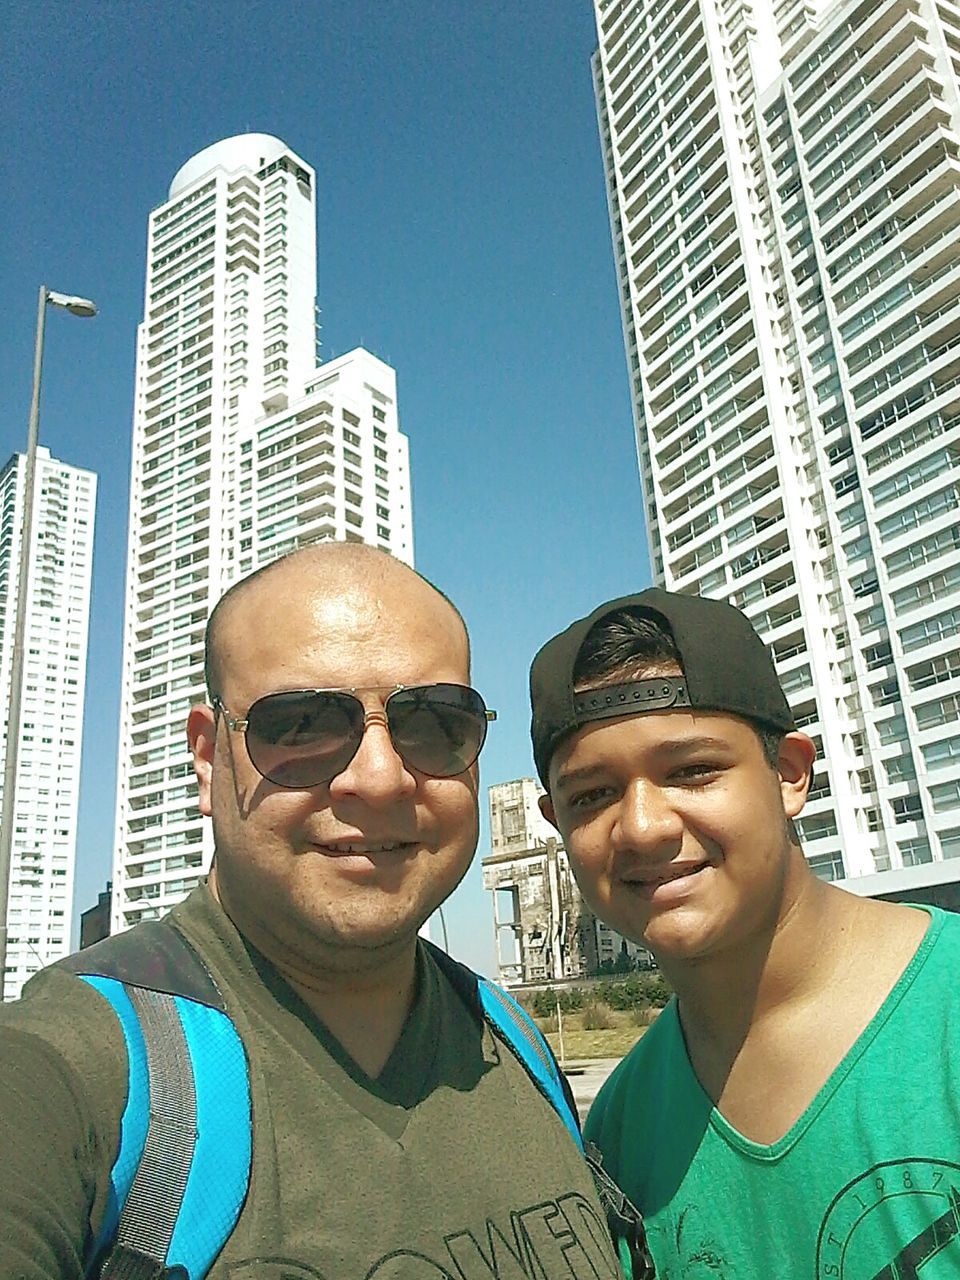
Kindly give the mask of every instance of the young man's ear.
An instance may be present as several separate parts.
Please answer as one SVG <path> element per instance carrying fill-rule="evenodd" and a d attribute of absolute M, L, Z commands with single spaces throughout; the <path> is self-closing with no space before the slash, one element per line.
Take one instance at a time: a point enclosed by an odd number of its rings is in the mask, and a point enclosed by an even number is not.
<path fill-rule="evenodd" d="M 200 812 L 205 816 L 212 816 L 212 775 L 216 736 L 216 714 L 212 708 L 201 703 L 191 708 L 187 723 L 187 736 L 193 759 L 194 770 L 198 786 Z"/>
<path fill-rule="evenodd" d="M 812 770 L 816 755 L 816 748 L 811 738 L 803 733 L 795 731 L 785 734 L 780 743 L 778 759 L 778 770 L 785 814 L 791 818 L 798 816 L 805 805 L 812 777 Z"/>
<path fill-rule="evenodd" d="M 559 831 L 559 827 L 557 822 L 554 808 L 549 793 L 545 793 L 539 797 L 538 803 L 541 813 L 544 818 Z"/>

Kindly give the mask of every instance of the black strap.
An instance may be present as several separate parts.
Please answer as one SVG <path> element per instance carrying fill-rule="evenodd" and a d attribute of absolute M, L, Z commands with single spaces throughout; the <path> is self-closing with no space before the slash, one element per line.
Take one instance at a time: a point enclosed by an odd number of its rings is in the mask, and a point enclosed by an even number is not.
<path fill-rule="evenodd" d="M 648 1247 L 642 1215 L 602 1166 L 602 1157 L 598 1148 L 591 1142 L 585 1142 L 585 1157 L 590 1168 L 597 1193 L 606 1214 L 611 1234 L 615 1242 L 625 1241 L 629 1249 L 632 1280 L 657 1280 L 653 1259 Z"/>
<path fill-rule="evenodd" d="M 150 1114 L 144 1150 L 121 1215 L 116 1239 L 101 1273 L 102 1280 L 155 1280 L 165 1274 L 165 1262 L 178 1217 L 196 1145 L 197 1125 L 195 1082 L 184 1030 L 172 995 L 132 986 L 126 988 L 143 1030 L 149 1078 Z"/>
<path fill-rule="evenodd" d="M 76 954 L 57 962 L 57 967 L 77 974 L 100 976 L 118 980 L 127 987 L 134 986 L 185 997 L 197 1003 L 225 1011 L 223 999 L 212 976 L 191 945 L 170 920 L 141 922 L 133 929 L 111 936 Z"/>

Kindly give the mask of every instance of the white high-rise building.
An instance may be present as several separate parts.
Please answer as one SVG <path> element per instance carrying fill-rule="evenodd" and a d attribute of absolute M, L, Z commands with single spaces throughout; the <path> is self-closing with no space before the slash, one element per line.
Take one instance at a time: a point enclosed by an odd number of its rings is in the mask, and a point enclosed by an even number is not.
<path fill-rule="evenodd" d="M 70 946 L 96 491 L 96 475 L 53 459 L 47 448 L 40 446 L 35 467 L 31 572 L 26 603 L 27 614 L 7 920 L 7 950 L 2 999 L 16 999 L 26 980 L 39 969 L 69 953 Z M 0 807 L 8 798 L 2 794 L 10 694 L 26 480 L 26 456 L 15 453 L 0 472 L 0 714 Z"/>
<path fill-rule="evenodd" d="M 413 547 L 407 439 L 399 430 L 395 371 L 362 348 L 318 366 L 316 326 L 315 172 L 276 137 L 251 133 L 222 141 L 193 156 L 175 175 L 167 200 L 149 216 L 144 319 L 138 330 L 113 897 L 113 930 L 156 916 L 184 897 L 206 870 L 212 853 L 211 832 L 200 820 L 184 728 L 188 706 L 203 698 L 203 634 L 208 611 L 231 583 L 289 549 L 326 539 L 365 541 L 412 563 Z"/>
<path fill-rule="evenodd" d="M 861 892 L 909 894 L 960 881 L 960 821 L 960 265 L 960 9 L 948 0 L 870 0 L 814 5 L 804 0 L 595 0 L 599 44 L 594 69 L 651 559 L 656 580 L 669 588 L 729 599 L 744 609 L 771 646 L 797 718 L 820 748 L 815 786 L 800 824 L 807 855 L 818 873 Z"/>

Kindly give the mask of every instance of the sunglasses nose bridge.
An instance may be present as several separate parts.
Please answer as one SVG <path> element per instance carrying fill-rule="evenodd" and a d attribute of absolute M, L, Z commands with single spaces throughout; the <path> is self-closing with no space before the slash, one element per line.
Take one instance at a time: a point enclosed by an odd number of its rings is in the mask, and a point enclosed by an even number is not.
<path fill-rule="evenodd" d="M 406 762 L 396 746 L 384 707 L 366 708 L 352 755 L 342 768 L 328 783 L 332 792 L 355 792 L 370 799 L 395 798 L 398 792 L 404 792 L 415 785 Z"/>

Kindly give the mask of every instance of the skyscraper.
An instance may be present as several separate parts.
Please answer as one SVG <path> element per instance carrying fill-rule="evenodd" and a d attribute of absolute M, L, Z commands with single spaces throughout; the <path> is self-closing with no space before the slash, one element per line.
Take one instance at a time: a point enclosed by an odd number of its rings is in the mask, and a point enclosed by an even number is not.
<path fill-rule="evenodd" d="M 743 607 L 770 645 L 799 723 L 818 743 L 820 763 L 800 828 L 807 854 L 817 873 L 863 892 L 911 895 L 959 880 L 960 818 L 960 528 L 960 267 L 955 256 L 960 213 L 960 10 L 950 2 L 891 0 L 811 5 L 800 0 L 595 0 L 599 43 L 594 70 L 651 560 L 656 580 L 669 588 L 726 598 Z"/>
<path fill-rule="evenodd" d="M 8 943 L 2 997 L 15 1000 L 30 974 L 70 952 L 70 944 L 95 509 L 96 477 L 91 473 L 55 460 L 44 446 L 38 448 L 34 483 L 32 569 L 26 603 L 26 631 L 17 774 L 7 917 Z M 26 457 L 15 453 L 0 472 L 0 707 L 0 806 L 8 802 L 2 793 L 14 636 L 25 495 Z"/>
<path fill-rule="evenodd" d="M 192 158 L 175 174 L 167 200 L 149 215 L 144 319 L 138 331 L 113 898 L 114 930 L 157 915 L 181 899 L 206 871 L 212 851 L 211 834 L 199 816 L 184 728 L 188 706 L 203 698 L 203 633 L 209 609 L 232 582 L 283 552 L 326 538 L 369 542 L 412 564 L 413 552 L 407 440 L 399 431 L 395 372 L 362 348 L 318 366 L 315 324 L 316 254 L 314 171 L 277 138 L 250 133 L 216 143 Z"/>

